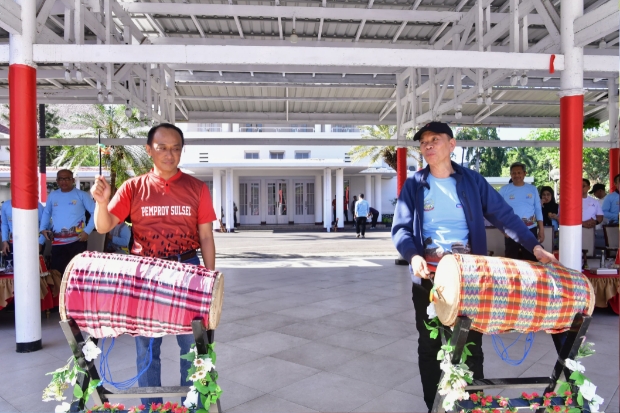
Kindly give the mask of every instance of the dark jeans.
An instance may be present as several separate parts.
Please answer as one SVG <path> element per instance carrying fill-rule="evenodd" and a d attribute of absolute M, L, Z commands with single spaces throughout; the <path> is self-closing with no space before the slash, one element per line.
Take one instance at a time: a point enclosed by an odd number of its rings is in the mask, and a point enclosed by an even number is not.
<path fill-rule="evenodd" d="M 162 337 L 154 338 L 152 349 L 153 356 L 151 364 L 144 374 L 138 378 L 138 383 L 139 387 L 161 387 L 161 368 L 160 349 L 162 342 Z M 137 369 L 138 373 L 148 365 L 148 350 L 150 339 L 149 337 L 135 336 L 137 359 Z M 191 345 L 194 341 L 193 334 L 176 335 L 177 342 L 180 349 L 180 356 L 188 353 Z M 187 371 L 191 366 L 191 362 L 184 359 L 180 359 L 180 371 L 181 375 L 180 386 L 189 386 L 193 383 L 187 380 Z M 162 397 L 158 398 L 142 398 L 141 403 L 149 407 L 151 403 L 163 403 Z M 200 265 L 200 259 L 196 256 L 183 262 L 186 264 Z"/>
<path fill-rule="evenodd" d="M 345 210 L 343 212 L 345 218 L 345 222 L 348 222 L 349 220 L 348 216 L 348 212 L 349 211 Z"/>
<path fill-rule="evenodd" d="M 366 224 L 366 217 L 364 216 L 365 217 L 360 217 L 356 218 L 356 233 L 359 234 L 360 234 L 360 230 L 362 236 L 365 236 Z"/>
<path fill-rule="evenodd" d="M 379 212 L 375 212 L 377 213 L 372 213 L 372 219 L 371 228 L 376 228 L 379 215 Z"/>
<path fill-rule="evenodd" d="M 87 242 L 76 241 L 72 243 L 61 245 L 53 245 L 51 255 L 51 269 L 57 270 L 62 274 L 64 274 L 66 268 L 70 261 L 77 255 L 87 250 Z"/>
<path fill-rule="evenodd" d="M 432 408 L 437 390 L 441 374 L 440 365 L 440 360 L 437 360 L 437 354 L 441 347 L 441 336 L 431 340 L 429 330 L 426 329 L 424 322 L 430 322 L 427 313 L 427 308 L 429 304 L 429 296 L 432 285 L 431 280 L 423 279 L 421 284 L 413 284 L 412 289 L 412 298 L 415 310 L 416 326 L 419 334 L 418 345 L 418 362 L 425 401 L 430 413 Z M 474 331 L 470 331 L 467 342 L 473 342 L 474 344 L 468 347 L 472 354 L 467 360 L 466 363 L 473 374 L 474 379 L 484 379 L 483 370 L 484 355 L 481 347 L 482 343 L 482 334 Z M 451 336 L 451 331 L 445 330 L 447 341 Z"/>
<path fill-rule="evenodd" d="M 505 238 L 505 256 L 508 258 L 524 260 L 532 261 L 536 262 L 538 261 L 532 252 L 529 251 L 524 247 L 510 238 Z M 538 227 L 534 227 L 529 230 L 538 240 Z"/>

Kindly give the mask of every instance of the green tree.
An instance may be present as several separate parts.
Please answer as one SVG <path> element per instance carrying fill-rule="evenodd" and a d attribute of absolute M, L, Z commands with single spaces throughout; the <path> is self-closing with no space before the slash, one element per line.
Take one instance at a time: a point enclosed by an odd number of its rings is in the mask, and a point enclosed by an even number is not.
<path fill-rule="evenodd" d="M 397 165 L 396 146 L 368 146 L 360 145 L 353 148 L 349 153 L 354 161 L 356 162 L 368 157 L 373 164 L 380 159 L 384 160 L 392 169 L 397 170 Z M 371 139 L 375 140 L 382 139 L 388 140 L 393 139 L 396 132 L 396 126 L 390 125 L 376 125 L 374 126 L 362 126 L 359 128 L 363 134 L 361 139 Z M 418 147 L 407 146 L 407 156 L 416 159 L 419 168 L 422 168 L 422 158 Z M 409 133 L 407 139 L 412 139 L 413 135 Z"/>
<path fill-rule="evenodd" d="M 109 106 L 95 105 L 95 110 L 91 113 L 84 113 L 76 115 L 71 121 L 75 124 L 86 128 L 86 132 L 77 137 L 97 137 L 101 132 L 101 139 L 145 138 L 147 134 L 134 112 L 131 117 L 125 116 L 125 105 Z M 113 195 L 119 186 L 133 175 L 137 175 L 145 173 L 152 168 L 152 161 L 142 146 L 117 145 L 119 146 L 109 146 L 101 150 L 103 167 L 110 171 L 110 179 Z M 95 145 L 87 146 L 76 146 L 64 147 L 54 163 L 58 166 L 73 168 L 79 166 L 91 166 L 98 165 L 99 155 L 98 149 Z"/>
<path fill-rule="evenodd" d="M 505 162 L 507 149 L 502 147 L 469 147 L 464 149 L 462 157 L 465 157 L 470 164 L 475 164 L 480 173 L 484 176 L 500 176 L 502 170 L 502 166 Z M 455 138 L 460 141 L 485 140 L 499 140 L 496 128 L 480 127 L 467 127 L 459 130 Z M 464 163 L 462 158 L 461 163 Z"/>

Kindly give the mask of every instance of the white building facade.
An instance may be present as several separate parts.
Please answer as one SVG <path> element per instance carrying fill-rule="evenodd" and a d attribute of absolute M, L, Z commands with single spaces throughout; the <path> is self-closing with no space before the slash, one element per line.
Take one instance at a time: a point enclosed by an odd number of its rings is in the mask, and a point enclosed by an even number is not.
<path fill-rule="evenodd" d="M 312 224 L 330 227 L 333 221 L 333 201 L 337 200 L 336 215 L 339 227 L 343 227 L 345 222 L 354 220 L 350 208 L 353 197 L 363 193 L 370 205 L 381 213 L 392 214 L 394 209 L 392 201 L 396 196 L 396 173 L 382 162 L 372 163 L 367 159 L 357 162 L 352 161 L 349 153 L 353 146 L 335 146 L 321 145 L 319 140 L 332 139 L 361 139 L 361 132 L 353 125 L 322 125 L 214 124 L 193 124 L 178 125 L 184 130 L 186 142 L 180 165 L 183 170 L 206 182 L 211 192 L 216 213 L 230 229 L 235 221 L 229 218 L 237 206 L 237 222 L 241 225 L 281 225 Z M 191 145 L 191 140 L 201 138 L 243 138 L 257 141 L 256 145 L 221 145 L 203 146 Z M 301 137 L 318 141 L 312 145 L 262 145 L 259 140 L 279 140 L 288 141 Z"/>

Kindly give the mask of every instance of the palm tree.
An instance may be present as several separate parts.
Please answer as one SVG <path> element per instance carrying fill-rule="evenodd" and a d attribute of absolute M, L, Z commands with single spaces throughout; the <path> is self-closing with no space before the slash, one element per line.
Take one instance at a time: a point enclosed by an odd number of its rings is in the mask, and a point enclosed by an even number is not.
<path fill-rule="evenodd" d="M 71 119 L 73 123 L 86 128 L 86 132 L 77 137 L 97 137 L 100 133 L 102 139 L 144 138 L 147 134 L 141 123 L 136 117 L 134 112 L 130 118 L 125 115 L 125 105 L 110 106 L 96 105 L 91 113 L 78 114 Z M 132 146 L 120 145 L 100 148 L 102 166 L 110 170 L 110 182 L 113 195 L 121 184 L 133 175 L 138 175 L 148 172 L 152 166 L 152 162 L 143 146 Z M 84 165 L 92 166 L 98 164 L 98 148 L 94 146 L 67 146 L 61 152 L 54 162 L 55 166 L 71 168 Z"/>
<path fill-rule="evenodd" d="M 469 161 L 475 162 L 476 170 L 486 176 L 484 172 L 488 173 L 492 170 L 498 169 L 490 164 L 501 164 L 505 158 L 506 148 L 486 147 L 469 147 L 463 150 L 462 155 Z M 460 129 L 456 136 L 456 140 L 499 140 L 496 128 L 480 127 L 468 127 Z M 460 164 L 463 165 L 463 158 Z"/>
<path fill-rule="evenodd" d="M 381 159 L 387 163 L 392 169 L 397 170 L 397 163 L 396 146 L 366 146 L 360 145 L 353 148 L 349 153 L 354 161 L 359 161 L 365 158 L 370 158 L 371 163 L 374 163 Z M 373 126 L 361 126 L 359 129 L 363 132 L 362 139 L 368 139 L 379 140 L 377 139 L 393 140 L 396 130 L 396 126 L 392 125 L 377 125 Z M 422 159 L 419 152 L 419 148 L 407 146 L 407 156 L 415 158 L 420 168 L 422 167 Z M 412 139 L 412 135 L 408 133 L 406 139 Z"/>

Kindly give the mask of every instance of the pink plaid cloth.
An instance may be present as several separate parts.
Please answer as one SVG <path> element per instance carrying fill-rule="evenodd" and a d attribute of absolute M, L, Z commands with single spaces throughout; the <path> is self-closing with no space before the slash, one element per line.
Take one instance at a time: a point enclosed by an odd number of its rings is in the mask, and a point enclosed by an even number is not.
<path fill-rule="evenodd" d="M 166 335 L 188 334 L 192 332 L 191 323 L 195 317 L 201 317 L 207 326 L 214 283 L 218 272 L 208 270 L 204 267 L 153 258 L 129 255 L 100 253 L 87 251 L 77 256 L 64 274 L 66 278 L 65 306 L 67 318 L 74 318 L 80 329 L 97 338 L 118 336 L 126 333 L 134 336 L 159 337 Z"/>

